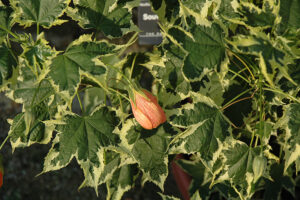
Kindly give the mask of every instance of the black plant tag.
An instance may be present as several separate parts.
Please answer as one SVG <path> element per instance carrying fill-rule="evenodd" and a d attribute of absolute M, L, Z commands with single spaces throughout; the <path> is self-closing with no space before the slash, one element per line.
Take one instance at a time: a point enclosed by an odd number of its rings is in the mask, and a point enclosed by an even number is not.
<path fill-rule="evenodd" d="M 151 6 L 148 0 L 141 0 L 140 4 L 138 8 L 138 26 L 143 31 L 139 33 L 139 44 L 144 45 L 151 45 L 160 44 L 162 41 L 162 36 L 160 30 L 160 29 L 157 23 L 158 21 L 158 16 L 152 12 L 151 7 Z"/>

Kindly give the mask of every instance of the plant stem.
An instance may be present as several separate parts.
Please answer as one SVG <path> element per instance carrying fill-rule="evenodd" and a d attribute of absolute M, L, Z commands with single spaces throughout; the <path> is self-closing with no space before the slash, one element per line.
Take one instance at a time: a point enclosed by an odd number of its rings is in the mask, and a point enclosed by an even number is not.
<path fill-rule="evenodd" d="M 76 93 L 79 103 L 81 110 L 82 113 L 84 113 L 84 111 L 80 97 L 77 91 Z"/>
<path fill-rule="evenodd" d="M 123 48 L 125 49 L 122 49 L 118 55 L 121 56 L 127 48 L 129 46 L 133 44 L 137 38 L 138 32 L 136 32 L 129 40 L 127 43 L 127 45 Z"/>
<path fill-rule="evenodd" d="M 6 39 L 8 47 L 10 47 L 8 49 L 11 54 L 16 62 L 17 64 L 18 62 L 18 60 L 14 54 L 12 50 L 11 45 L 8 34 L 6 38 Z"/>
<path fill-rule="evenodd" d="M 232 102 L 236 103 L 234 101 L 241 96 L 252 90 L 252 88 L 251 88 L 247 90 L 246 90 L 235 97 L 222 107 L 221 110 L 223 110 L 232 105 L 233 105 Z M 238 102 L 246 99 L 241 99 L 243 100 L 236 101 Z M 245 97 L 248 98 L 250 97 Z"/>
<path fill-rule="evenodd" d="M 37 34 L 36 38 L 39 34 L 39 23 L 37 23 L 36 27 L 37 25 L 36 30 L 37 28 L 36 33 Z"/>
<path fill-rule="evenodd" d="M 298 103 L 300 103 L 300 100 L 288 94 L 276 89 L 264 88 L 261 89 L 269 91 L 283 95 Z"/>
<path fill-rule="evenodd" d="M 262 131 L 264 131 L 262 126 L 263 124 L 264 119 L 263 118 L 264 114 L 263 101 L 263 97 L 264 93 L 263 95 L 262 84 L 262 74 L 260 74 L 259 77 L 259 85 L 258 83 L 259 87 L 259 130 L 260 136 L 262 135 Z M 255 142 L 255 146 L 257 146 L 258 139 L 258 135 Z"/>
<path fill-rule="evenodd" d="M 35 91 L 33 98 L 31 102 L 31 107 L 32 107 L 35 100 L 37 94 L 40 88 L 41 84 L 44 79 L 42 80 L 41 80 L 38 86 L 38 87 Z"/>
<path fill-rule="evenodd" d="M 120 107 L 122 114 L 123 112 L 123 106 L 122 101 L 119 94 L 118 96 L 117 94 L 118 99 L 120 103 Z M 122 116 L 121 119 L 122 124 L 124 124 L 124 119 Z"/>
<path fill-rule="evenodd" d="M 255 144 L 254 147 L 256 147 L 258 143 L 259 136 L 256 136 Z"/>
<path fill-rule="evenodd" d="M 251 141 L 249 147 L 251 147 L 255 136 L 254 131 L 252 131 Z"/>
<path fill-rule="evenodd" d="M 0 147 L 0 151 L 4 145 L 7 141 L 9 139 L 10 135 L 7 135 L 7 136 L 2 143 Z"/>
<path fill-rule="evenodd" d="M 130 102 L 130 99 L 118 91 L 112 88 L 108 88 L 108 90 L 110 90 L 118 94 Z"/>
<path fill-rule="evenodd" d="M 133 59 L 133 61 L 131 67 L 129 79 L 131 79 L 134 67 L 137 56 L 137 55 L 136 53 Z"/>
<path fill-rule="evenodd" d="M 251 84 L 249 80 L 246 79 L 246 78 L 239 74 L 240 72 L 244 71 L 246 68 L 245 68 L 241 70 L 240 69 L 239 73 L 235 72 L 236 71 L 234 71 L 230 69 L 228 69 L 228 71 L 234 74 L 236 74 L 229 80 L 233 80 L 237 75 L 239 77 L 249 84 Z"/>
<path fill-rule="evenodd" d="M 9 30 L 1 26 L 0 25 L 0 29 L 4 30 L 5 31 L 11 35 L 16 39 L 20 39 L 19 38 L 16 34 Z"/>
<path fill-rule="evenodd" d="M 112 80 L 116 80 L 121 82 L 119 83 L 122 83 L 126 88 L 127 85 L 123 80 L 115 78 L 111 78 L 107 81 L 107 85 L 109 85 L 109 81 Z"/>
<path fill-rule="evenodd" d="M 130 80 L 117 68 L 113 66 L 109 66 L 109 67 L 118 73 L 120 73 L 123 78 L 130 84 L 132 84 Z"/>
<path fill-rule="evenodd" d="M 246 67 L 250 74 L 253 80 L 255 80 L 255 78 L 252 72 L 246 63 L 236 54 L 232 51 L 230 51 L 242 64 Z"/>

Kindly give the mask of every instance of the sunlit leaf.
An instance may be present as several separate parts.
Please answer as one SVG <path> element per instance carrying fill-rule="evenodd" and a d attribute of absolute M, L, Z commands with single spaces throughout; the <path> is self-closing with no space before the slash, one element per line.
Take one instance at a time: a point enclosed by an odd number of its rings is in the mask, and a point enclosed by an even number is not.
<path fill-rule="evenodd" d="M 226 119 L 222 114 L 219 109 L 213 106 L 201 101 L 197 102 L 196 97 L 194 103 L 195 104 L 187 104 L 180 108 L 178 114 L 170 116 L 170 119 L 173 125 L 180 127 L 184 127 L 187 129 L 183 133 L 174 139 L 174 145 L 171 149 L 172 152 L 185 153 L 189 153 L 200 152 L 203 157 L 207 159 L 212 159 L 214 153 L 220 148 L 227 137 L 230 136 L 230 126 Z"/>
<path fill-rule="evenodd" d="M 202 26 L 200 25 L 196 25 L 192 22 L 190 26 L 190 32 L 188 32 L 192 34 L 192 37 L 184 32 L 176 28 L 172 28 L 168 30 L 168 34 L 174 37 L 174 39 L 181 43 L 183 48 L 187 51 L 188 54 L 184 62 L 184 65 L 182 69 L 184 74 L 186 78 L 192 81 L 200 80 L 207 71 L 219 68 L 221 64 L 224 60 L 226 56 L 225 53 L 225 48 L 223 38 L 225 34 L 224 33 L 220 25 L 214 23 L 209 27 Z"/>
<path fill-rule="evenodd" d="M 68 5 L 70 1 L 71 0 L 42 0 L 38 1 L 34 0 L 11 0 L 11 4 L 14 10 L 15 11 L 13 16 L 14 20 L 23 25 L 26 27 L 30 26 L 34 24 L 40 25 L 46 28 L 49 28 L 54 25 L 58 25 L 65 22 L 65 20 L 58 19 L 64 12 Z"/>
<path fill-rule="evenodd" d="M 57 88 L 58 91 L 62 93 L 64 97 L 68 100 L 73 96 L 74 96 L 80 82 L 80 73 L 86 73 L 94 75 L 101 75 L 105 73 L 106 69 L 102 66 L 96 65 L 94 59 L 100 55 L 108 53 L 112 53 L 114 48 L 106 42 L 93 42 L 89 39 L 85 39 L 87 36 L 83 36 L 71 44 L 64 53 L 59 55 L 53 59 L 50 68 L 49 76 L 52 78 L 54 84 Z"/>
<path fill-rule="evenodd" d="M 57 134 L 53 142 L 53 145 L 45 159 L 44 169 L 43 172 L 57 170 L 69 164 L 71 160 L 75 157 L 77 161 L 84 171 L 85 179 L 81 187 L 86 186 L 93 186 L 96 190 L 101 176 L 104 172 L 105 164 L 103 159 L 105 148 L 111 146 L 115 146 L 119 141 L 118 137 L 113 131 L 118 122 L 114 112 L 105 107 L 101 107 L 89 116 L 82 117 L 74 114 L 72 115 L 65 115 L 64 124 L 60 124 L 56 126 Z"/>

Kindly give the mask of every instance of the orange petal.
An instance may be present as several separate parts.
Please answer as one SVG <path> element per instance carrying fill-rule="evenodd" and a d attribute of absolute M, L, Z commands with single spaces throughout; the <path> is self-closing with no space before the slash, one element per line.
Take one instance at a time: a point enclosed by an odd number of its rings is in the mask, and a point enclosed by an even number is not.
<path fill-rule="evenodd" d="M 132 111 L 135 118 L 142 127 L 146 129 L 152 129 L 153 127 L 151 121 L 149 120 L 147 116 L 142 113 L 141 110 L 135 107 L 132 101 L 131 100 Z"/>
<path fill-rule="evenodd" d="M 137 92 L 136 97 L 136 104 L 139 109 L 149 118 L 153 126 L 153 128 L 155 128 L 166 121 L 166 117 L 164 112 L 163 110 L 158 103 L 158 102 L 155 96 L 146 90 L 143 90 L 144 94 L 148 97 L 149 100 L 148 100 L 139 94 Z"/>

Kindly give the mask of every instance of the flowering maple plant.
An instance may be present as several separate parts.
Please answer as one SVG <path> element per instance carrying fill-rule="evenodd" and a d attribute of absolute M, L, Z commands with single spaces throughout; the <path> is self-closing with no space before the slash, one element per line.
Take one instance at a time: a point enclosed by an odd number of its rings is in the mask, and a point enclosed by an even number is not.
<path fill-rule="evenodd" d="M 0 149 L 6 141 L 10 142 L 12 149 L 28 147 L 34 144 L 51 144 L 40 174 L 64 168 L 74 159 L 82 169 L 85 178 L 79 188 L 93 187 L 98 195 L 98 186 L 105 183 L 107 190 L 107 199 L 121 199 L 123 194 L 132 188 L 137 180 L 154 183 L 161 189 L 161 199 L 178 199 L 163 194 L 170 163 L 176 154 L 187 154 L 189 159 L 175 161 L 193 178 L 189 187 L 189 195 L 193 200 L 214 198 L 225 199 L 250 199 L 254 197 L 261 199 L 296 198 L 296 182 L 300 168 L 300 51 L 299 47 L 300 29 L 300 4 L 298 0 L 149 0 L 153 10 L 157 15 L 163 39 L 161 44 L 155 46 L 148 52 L 132 52 L 129 47 L 137 41 L 139 30 L 133 21 L 134 9 L 139 6 L 140 0 L 10 0 L 0 4 L 0 91 L 12 100 L 22 105 L 22 112 L 8 120 L 10 130 Z M 83 31 L 67 48 L 60 51 L 50 42 L 46 32 L 54 26 L 59 27 L 64 23 L 77 23 Z M 32 27 L 36 30 L 34 34 L 16 31 L 15 27 Z M 78 100 L 81 110 L 75 113 L 74 102 Z M 138 81 L 147 91 L 130 84 Z M 100 32 L 104 38 L 99 39 Z"/>

